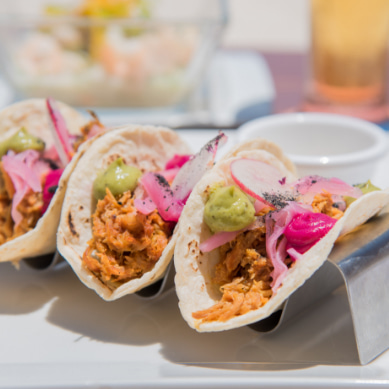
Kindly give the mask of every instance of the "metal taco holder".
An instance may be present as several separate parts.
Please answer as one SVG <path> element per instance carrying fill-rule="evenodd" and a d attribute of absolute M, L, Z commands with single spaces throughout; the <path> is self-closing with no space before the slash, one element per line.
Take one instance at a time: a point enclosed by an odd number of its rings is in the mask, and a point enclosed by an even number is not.
<path fill-rule="evenodd" d="M 368 363 L 389 348 L 389 284 L 388 280 L 389 272 L 389 208 L 385 212 L 375 217 L 351 233 L 340 238 L 335 244 L 328 258 L 321 268 L 296 291 L 290 296 L 281 309 L 265 319 L 249 326 L 258 332 L 274 332 L 290 320 L 314 304 L 318 304 L 319 300 L 341 286 L 345 286 L 351 313 L 355 337 L 360 363 L 363 365 Z"/>
<path fill-rule="evenodd" d="M 54 252 L 56 253 L 51 253 L 37 257 L 25 258 L 23 260 L 24 263 L 31 268 L 37 270 L 50 270 L 57 266 L 61 264 L 64 264 L 65 260 L 62 257 L 58 251 Z"/>
<path fill-rule="evenodd" d="M 173 263 L 171 262 L 168 267 L 164 275 L 158 280 L 152 284 L 142 289 L 135 293 L 136 296 L 143 299 L 153 299 L 158 297 L 167 291 L 174 287 L 174 278 L 175 274 L 174 267 Z M 56 252 L 38 257 L 27 258 L 23 259 L 24 263 L 31 268 L 38 271 L 49 271 L 64 265 L 66 266 L 68 264 L 57 250 Z"/>
<path fill-rule="evenodd" d="M 173 262 L 172 260 L 163 276 L 163 277 L 158 280 L 154 283 L 142 289 L 135 293 L 136 296 L 142 299 L 154 299 L 160 296 L 167 291 L 174 287 L 174 282 L 175 272 Z"/>

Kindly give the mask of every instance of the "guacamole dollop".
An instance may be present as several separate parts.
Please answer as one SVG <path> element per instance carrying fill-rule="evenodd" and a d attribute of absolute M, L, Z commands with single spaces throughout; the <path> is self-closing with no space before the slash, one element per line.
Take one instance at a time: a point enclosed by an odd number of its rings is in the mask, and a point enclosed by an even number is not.
<path fill-rule="evenodd" d="M 234 185 L 223 187 L 218 186 L 211 189 L 209 197 L 204 210 L 204 220 L 212 232 L 229 231 L 236 231 L 246 227 L 254 221 L 255 217 L 255 209 L 249 197 L 240 189 Z"/>
<path fill-rule="evenodd" d="M 136 188 L 138 180 L 141 177 L 142 173 L 137 167 L 132 166 L 128 166 L 123 162 L 122 158 L 118 158 L 109 165 L 107 169 L 99 173 L 94 182 L 93 187 L 93 195 L 97 200 L 105 198 L 106 192 L 107 187 L 115 197 L 122 194 L 128 190 L 132 191 Z"/>
<path fill-rule="evenodd" d="M 30 149 L 38 151 L 43 151 L 45 148 L 45 142 L 40 138 L 28 133 L 26 129 L 23 127 L 16 133 L 10 138 L 0 143 L 0 157 L 7 153 L 8 150 L 12 150 L 18 153 Z"/>
<path fill-rule="evenodd" d="M 366 194 L 375 191 L 380 191 L 381 189 L 373 184 L 372 184 L 370 180 L 360 184 L 354 185 L 355 187 L 360 188 L 363 194 Z M 347 207 L 353 202 L 356 200 L 354 197 L 346 196 L 344 198 Z"/>
<path fill-rule="evenodd" d="M 360 184 L 354 185 L 359 188 L 360 188 L 363 194 L 369 193 L 370 192 L 377 191 L 381 190 L 381 189 L 373 184 L 372 184 L 370 180 L 369 180 L 365 182 Z"/>

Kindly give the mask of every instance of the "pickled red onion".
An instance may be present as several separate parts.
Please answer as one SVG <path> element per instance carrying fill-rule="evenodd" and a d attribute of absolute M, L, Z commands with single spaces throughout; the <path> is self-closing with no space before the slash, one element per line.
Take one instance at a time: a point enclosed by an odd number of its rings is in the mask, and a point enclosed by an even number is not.
<path fill-rule="evenodd" d="M 301 259 L 302 255 L 302 254 L 298 252 L 295 248 L 291 247 L 289 248 L 287 248 L 286 251 L 293 261 L 297 261 L 297 260 Z"/>
<path fill-rule="evenodd" d="M 161 171 L 158 172 L 158 174 L 162 175 L 168 182 L 172 182 L 179 171 L 181 169 L 178 167 L 174 167 L 176 168 L 172 168 Z"/>
<path fill-rule="evenodd" d="M 134 203 L 135 208 L 141 213 L 147 215 L 149 214 L 157 208 L 154 202 L 150 197 L 147 197 L 143 199 L 139 198 L 135 198 Z"/>
<path fill-rule="evenodd" d="M 319 176 L 307 176 L 302 178 L 291 184 L 295 190 L 302 195 L 309 193 L 320 193 L 324 190 L 334 195 L 350 196 L 351 197 L 357 198 L 361 197 L 363 193 L 360 188 L 354 187 L 337 178 L 327 178 Z"/>
<path fill-rule="evenodd" d="M 206 240 L 200 244 L 199 248 L 203 253 L 212 251 L 213 250 L 233 240 L 241 231 L 240 229 L 239 231 L 235 231 L 227 232 L 224 231 L 216 233 Z"/>
<path fill-rule="evenodd" d="M 241 229 L 237 231 L 229 231 L 231 232 L 224 231 L 218 232 L 213 235 L 203 242 L 201 243 L 199 247 L 202 252 L 209 252 L 233 240 L 236 236 L 242 232 L 249 230 L 253 230 L 257 228 L 263 227 L 264 225 L 262 218 L 258 217 L 250 225 L 245 228 Z"/>
<path fill-rule="evenodd" d="M 155 204 L 161 217 L 166 221 L 170 221 L 177 222 L 181 214 L 184 204 L 181 200 L 176 199 L 168 183 L 164 177 L 156 173 L 148 172 L 141 177 L 140 181 L 147 193 Z"/>
<path fill-rule="evenodd" d="M 192 155 L 182 155 L 176 154 L 169 160 L 168 160 L 165 166 L 165 170 L 171 169 L 174 168 L 179 168 L 183 166 L 188 160 L 192 158 Z"/>
<path fill-rule="evenodd" d="M 273 220 L 268 217 L 266 219 L 266 251 L 271 261 L 273 266 L 273 270 L 271 274 L 273 280 L 271 285 L 274 292 L 277 290 L 286 274 L 288 269 L 285 263 L 286 255 L 285 246 L 277 245 L 278 241 L 284 230 L 284 226 L 283 222 L 276 221 L 273 224 Z"/>
<path fill-rule="evenodd" d="M 43 154 L 43 158 L 48 159 L 56 163 L 60 162 L 59 156 L 56 148 L 55 145 L 53 145 L 49 148 L 44 150 Z"/>
<path fill-rule="evenodd" d="M 56 170 L 51 170 L 46 176 L 45 184 L 44 185 L 42 195 L 44 205 L 43 206 L 41 212 L 42 216 L 44 214 L 49 206 L 50 202 L 54 195 L 62 174 L 63 173 L 63 169 L 58 169 Z"/>
<path fill-rule="evenodd" d="M 286 228 L 296 215 L 312 212 L 306 208 L 301 206 L 294 202 L 290 202 L 287 206 L 277 212 L 273 212 L 266 215 L 266 250 L 274 268 L 271 274 L 273 280 L 271 285 L 274 292 L 278 289 L 287 273 L 288 268 L 284 262 L 286 258 L 287 240 L 284 236 L 279 243 L 279 238 L 283 235 Z"/>
<path fill-rule="evenodd" d="M 301 254 L 305 253 L 307 251 L 331 230 L 337 220 L 325 214 L 311 212 L 309 213 L 303 213 L 295 216 L 291 222 L 285 228 L 284 234 L 288 242 L 287 249 L 292 247 Z"/>
<path fill-rule="evenodd" d="M 33 192 L 42 192 L 41 177 L 45 162 L 39 161 L 39 153 L 34 150 L 27 150 L 16 155 L 13 151 L 9 151 L 6 155 L 2 157 L 2 165 L 4 170 L 10 178 L 13 184 L 15 191 L 12 201 L 11 216 L 15 224 L 18 225 L 22 219 L 22 215 L 17 209 L 17 207 L 31 188 Z M 49 170 L 48 164 L 47 169 Z"/>
<path fill-rule="evenodd" d="M 137 210 L 141 213 L 147 215 L 149 214 L 156 209 L 156 206 L 152 199 L 148 196 L 146 191 L 140 181 L 139 181 L 137 186 L 133 193 L 134 201 L 134 205 Z"/>
<path fill-rule="evenodd" d="M 287 272 L 287 267 L 284 262 L 286 258 L 286 254 L 289 254 L 293 260 L 297 260 L 308 250 L 327 234 L 332 228 L 337 220 L 324 214 L 313 212 L 306 207 L 298 204 L 294 202 L 290 202 L 287 206 L 279 211 L 267 215 L 266 220 L 266 247 L 267 253 L 273 265 L 274 269 L 271 275 L 273 279 L 272 286 L 273 291 L 276 291 L 281 284 Z M 283 236 L 279 242 L 281 235 Z"/>
<path fill-rule="evenodd" d="M 2 157 L 2 164 L 4 169 L 11 179 L 12 181 L 12 177 L 17 175 L 35 192 L 40 192 L 42 189 L 40 177 L 33 169 L 34 165 L 39 159 L 39 153 L 34 150 L 27 150 L 16 155 L 14 151 L 8 151 L 7 155 Z"/>

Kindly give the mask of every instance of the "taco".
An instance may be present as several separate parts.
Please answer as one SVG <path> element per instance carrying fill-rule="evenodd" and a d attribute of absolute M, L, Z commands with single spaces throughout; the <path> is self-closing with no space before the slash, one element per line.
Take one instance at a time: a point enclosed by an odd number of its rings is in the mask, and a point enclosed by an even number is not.
<path fill-rule="evenodd" d="M 71 266 L 81 281 L 105 300 L 114 300 L 128 294 L 134 293 L 155 282 L 164 275 L 172 257 L 176 238 L 174 231 L 185 202 L 191 190 L 202 175 L 212 164 L 218 144 L 225 136 L 221 134 L 209 143 L 196 155 L 192 157 L 190 149 L 176 132 L 163 127 L 128 125 L 111 131 L 95 138 L 80 159 L 69 180 L 62 211 L 57 237 L 58 250 Z"/>
<path fill-rule="evenodd" d="M 62 201 L 68 176 L 71 172 L 73 164 L 69 163 L 79 145 L 95 133 L 104 129 L 96 117 L 89 120 L 72 108 L 62 103 L 51 100 L 31 99 L 11 105 L 0 112 L 0 262 L 13 261 L 15 265 L 22 259 L 53 253 L 56 248 L 56 230 L 58 225 Z"/>
<path fill-rule="evenodd" d="M 188 325 L 200 332 L 229 330 L 262 320 L 280 308 L 285 300 L 310 277 L 325 261 L 338 237 L 350 232 L 383 209 L 389 203 L 389 190 L 381 191 L 369 182 L 364 185 L 352 186 L 338 179 L 313 176 L 297 179 L 290 164 L 285 156 L 278 157 L 272 152 L 274 145 L 268 145 L 263 149 L 252 149 L 251 142 L 239 146 L 216 164 L 200 181 L 192 191 L 181 217 L 174 257 L 176 272 L 175 281 L 180 310 Z"/>

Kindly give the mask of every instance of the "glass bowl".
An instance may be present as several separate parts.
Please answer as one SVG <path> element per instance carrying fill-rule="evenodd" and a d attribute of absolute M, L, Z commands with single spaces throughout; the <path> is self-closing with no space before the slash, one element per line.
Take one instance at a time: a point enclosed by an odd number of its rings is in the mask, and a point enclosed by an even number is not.
<path fill-rule="evenodd" d="M 25 0 L 14 0 L 8 3 L 0 14 L 1 70 L 7 81 L 11 84 L 19 98 L 50 96 L 74 106 L 89 107 L 164 107 L 180 104 L 202 80 L 209 62 L 219 42 L 221 34 L 226 23 L 226 3 L 222 0 L 199 0 L 193 1 L 171 0 L 131 0 L 138 5 L 131 17 L 75 15 L 73 11 L 82 1 L 75 2 L 39 1 L 39 5 L 26 7 Z M 86 4 L 94 0 L 83 0 Z"/>

